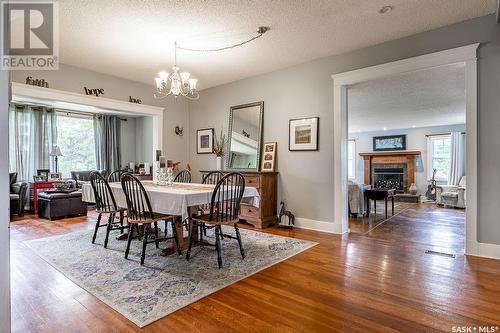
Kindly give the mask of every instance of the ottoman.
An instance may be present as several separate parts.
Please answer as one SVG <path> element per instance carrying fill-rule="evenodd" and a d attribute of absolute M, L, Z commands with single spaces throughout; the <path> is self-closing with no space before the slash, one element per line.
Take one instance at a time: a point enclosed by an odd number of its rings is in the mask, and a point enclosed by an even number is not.
<path fill-rule="evenodd" d="M 82 195 L 81 191 L 76 191 L 72 192 L 42 192 L 38 194 L 38 213 L 39 217 L 46 218 L 50 220 L 72 216 L 82 216 L 87 215 L 87 203 L 82 201 Z"/>

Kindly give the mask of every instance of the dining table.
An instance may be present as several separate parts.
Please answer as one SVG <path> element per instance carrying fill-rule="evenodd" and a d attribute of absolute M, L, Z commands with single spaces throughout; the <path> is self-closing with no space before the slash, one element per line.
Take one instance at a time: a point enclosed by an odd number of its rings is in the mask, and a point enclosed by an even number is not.
<path fill-rule="evenodd" d="M 149 180 L 140 181 L 148 196 L 153 212 L 163 214 L 175 216 L 176 221 L 175 225 L 178 235 L 183 235 L 183 237 L 179 237 L 179 245 L 182 250 L 187 249 L 188 245 L 189 235 L 191 231 L 198 233 L 198 230 L 191 230 L 192 221 L 191 217 L 199 213 L 200 207 L 210 204 L 213 192 L 216 185 L 196 183 L 174 183 L 167 185 L 161 185 Z M 246 186 L 244 190 L 242 201 L 255 207 L 259 207 L 260 197 L 257 188 Z M 118 206 L 120 207 L 127 208 L 125 195 L 120 182 L 110 182 L 109 185 Z M 92 204 L 95 203 L 94 193 L 90 182 L 82 182 L 82 201 Z M 163 250 L 162 254 L 167 255 L 175 252 L 173 243 L 171 247 Z M 184 232 L 183 223 L 186 219 L 189 224 L 189 231 L 187 235 Z M 120 235 L 118 239 L 126 239 L 125 235 Z M 198 239 L 197 234 L 194 239 Z"/>

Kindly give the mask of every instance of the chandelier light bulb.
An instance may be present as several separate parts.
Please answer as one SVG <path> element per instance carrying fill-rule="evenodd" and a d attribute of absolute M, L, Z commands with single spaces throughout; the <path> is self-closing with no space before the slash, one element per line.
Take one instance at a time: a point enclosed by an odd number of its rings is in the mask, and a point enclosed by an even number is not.
<path fill-rule="evenodd" d="M 156 85 L 157 89 L 160 89 L 163 81 L 160 77 L 156 77 L 155 80 Z"/>
<path fill-rule="evenodd" d="M 169 73 L 165 71 L 160 71 L 158 74 L 160 79 L 161 79 L 165 81 L 168 79 Z"/>
<path fill-rule="evenodd" d="M 196 89 L 196 87 L 198 80 L 194 78 L 192 78 L 188 80 L 189 84 L 189 87 L 191 91 L 197 90 Z"/>
<path fill-rule="evenodd" d="M 183 82 L 187 82 L 189 80 L 190 74 L 191 73 L 186 72 L 182 72 L 181 71 L 180 76 Z"/>

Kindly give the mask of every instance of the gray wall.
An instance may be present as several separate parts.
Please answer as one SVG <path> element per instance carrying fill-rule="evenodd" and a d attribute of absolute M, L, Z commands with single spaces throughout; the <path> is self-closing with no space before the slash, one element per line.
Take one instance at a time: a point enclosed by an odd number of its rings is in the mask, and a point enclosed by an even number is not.
<path fill-rule="evenodd" d="M 165 108 L 164 117 L 163 143 L 164 153 L 171 159 L 187 162 L 187 148 L 188 140 L 186 136 L 182 137 L 175 135 L 174 129 L 177 124 L 188 128 L 188 120 L 187 103 L 185 99 L 180 98 L 176 101 L 172 98 L 158 100 L 153 97 L 153 77 L 150 85 L 128 80 L 63 64 L 60 64 L 58 71 L 14 71 L 12 80 L 16 82 L 25 83 L 26 76 L 31 76 L 35 78 L 44 79 L 49 82 L 50 88 L 84 94 L 83 87 L 92 88 L 104 88 L 105 93 L 102 97 L 120 100 L 128 101 L 129 95 L 136 98 L 140 98 L 144 104 L 163 107 Z M 140 154 L 145 154 L 150 160 L 153 155 L 152 149 L 145 146 L 147 145 L 139 145 Z M 151 136 L 145 140 L 151 140 L 151 147 L 152 147 L 152 131 L 144 132 L 144 136 Z M 149 149 L 147 152 L 142 150 Z"/>
<path fill-rule="evenodd" d="M 460 132 L 465 131 L 465 124 L 441 126 L 401 129 L 397 130 L 378 131 L 355 133 L 350 133 L 348 138 L 356 140 L 356 183 L 364 183 L 364 162 L 362 158 L 359 154 L 361 152 L 373 152 L 373 137 L 376 136 L 407 134 L 407 150 L 419 150 L 422 154 L 416 159 L 415 182 L 420 195 L 424 195 L 427 189 L 428 182 L 427 151 L 427 135 L 454 132 Z"/>
<path fill-rule="evenodd" d="M 152 117 L 141 117 L 136 119 L 136 141 L 137 139 L 136 148 L 136 163 L 141 163 L 145 162 L 152 163 L 152 155 L 150 152 L 153 148 L 153 139 L 151 134 L 153 130 L 153 121 Z"/>
<path fill-rule="evenodd" d="M 196 129 L 210 127 L 227 129 L 229 106 L 258 101 L 265 101 L 264 122 L 264 141 L 278 141 L 279 197 L 287 202 L 291 210 L 299 217 L 322 221 L 333 221 L 333 136 L 333 91 L 331 75 L 343 72 L 475 43 L 482 42 L 478 54 L 478 99 L 479 146 L 478 151 L 478 238 L 480 242 L 500 244 L 500 224 L 494 203 L 500 202 L 500 178 L 497 173 L 500 162 L 500 140 L 497 135 L 500 124 L 500 93 L 500 25 L 496 24 L 494 16 L 490 15 L 345 54 L 316 60 L 312 62 L 201 91 L 200 100 L 189 103 L 190 135 L 189 150 L 194 170 L 214 168 L 216 158 L 212 155 L 196 155 L 195 134 Z M 320 152 L 288 152 L 288 119 L 310 116 L 320 116 Z"/>
<path fill-rule="evenodd" d="M 122 167 L 128 166 L 130 162 L 136 162 L 136 118 L 124 118 L 128 121 L 121 121 L 120 126 L 120 137 L 121 155 Z"/>
<path fill-rule="evenodd" d="M 0 265 L 0 332 L 5 333 L 10 332 L 10 257 L 9 213 L 9 194 L 8 190 L 9 186 L 8 176 L 9 172 L 8 159 L 8 152 L 8 136 L 8 111 L 9 91 L 8 87 L 9 77 L 9 72 L 4 70 L 0 70 L 0 132 L 1 134 L 0 141 L 5 144 L 0 145 L 0 154 L 3 158 L 0 159 L 0 189 L 2 189 L 0 193 L 0 252 L 1 256 Z"/>

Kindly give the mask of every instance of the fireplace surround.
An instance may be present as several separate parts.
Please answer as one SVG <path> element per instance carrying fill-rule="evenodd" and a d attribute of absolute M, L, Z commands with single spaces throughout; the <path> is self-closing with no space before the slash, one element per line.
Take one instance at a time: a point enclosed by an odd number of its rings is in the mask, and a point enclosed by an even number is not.
<path fill-rule="evenodd" d="M 372 185 L 375 188 L 394 188 L 400 193 L 408 193 L 408 189 L 411 184 L 415 182 L 415 159 L 421 154 L 420 151 L 399 151 L 395 152 L 368 152 L 358 154 L 364 159 L 364 183 Z"/>

